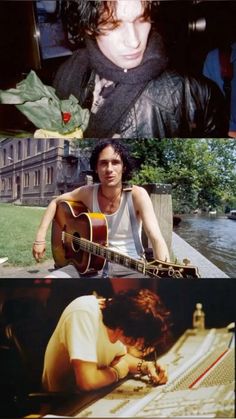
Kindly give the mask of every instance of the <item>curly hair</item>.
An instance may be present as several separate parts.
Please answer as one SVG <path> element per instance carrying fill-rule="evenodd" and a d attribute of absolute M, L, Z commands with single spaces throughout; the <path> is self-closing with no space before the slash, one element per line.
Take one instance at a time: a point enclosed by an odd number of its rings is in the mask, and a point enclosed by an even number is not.
<path fill-rule="evenodd" d="M 153 347 L 163 342 L 168 334 L 169 328 L 169 313 L 164 306 L 158 295 L 147 289 L 131 290 L 117 294 L 111 299 L 106 301 L 105 306 L 102 310 L 104 325 L 111 329 L 120 328 L 126 337 L 131 338 L 134 342 L 141 338 L 144 340 L 144 346 L 142 349 Z"/>
<path fill-rule="evenodd" d="M 103 27 L 109 24 L 109 29 L 113 29 L 117 26 L 116 17 L 116 1 L 112 0 L 108 1 L 102 0 L 89 1 L 81 0 L 64 0 L 62 4 L 63 18 L 68 30 L 74 39 L 75 42 L 88 35 L 94 38 L 103 33 Z M 143 18 L 155 21 L 154 17 L 158 6 L 158 1 L 148 0 L 142 0 L 144 9 Z"/>
<path fill-rule="evenodd" d="M 93 172 L 93 178 L 95 182 L 99 181 L 96 171 L 98 159 L 100 154 L 105 147 L 111 146 L 114 150 L 120 157 L 123 163 L 124 173 L 123 171 L 122 181 L 124 182 L 129 180 L 132 176 L 132 172 L 135 166 L 134 159 L 132 158 L 126 145 L 114 139 L 105 139 L 98 141 L 91 154 L 90 161 L 90 166 Z"/>

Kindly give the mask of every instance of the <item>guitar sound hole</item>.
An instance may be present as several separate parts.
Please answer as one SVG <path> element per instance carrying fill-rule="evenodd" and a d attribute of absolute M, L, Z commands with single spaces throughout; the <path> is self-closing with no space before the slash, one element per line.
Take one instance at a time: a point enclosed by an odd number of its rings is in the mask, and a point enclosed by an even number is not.
<path fill-rule="evenodd" d="M 73 250 L 76 252 L 78 252 L 80 248 L 79 242 L 78 238 L 79 240 L 80 238 L 79 232 L 78 234 L 77 232 L 73 234 L 72 245 Z"/>

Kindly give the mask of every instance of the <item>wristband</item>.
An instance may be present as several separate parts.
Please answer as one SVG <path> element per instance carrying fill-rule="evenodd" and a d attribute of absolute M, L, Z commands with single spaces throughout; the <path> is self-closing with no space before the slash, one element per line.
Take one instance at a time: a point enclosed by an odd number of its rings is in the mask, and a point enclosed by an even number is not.
<path fill-rule="evenodd" d="M 46 242 L 46 240 L 35 240 L 33 244 L 36 245 L 45 244 Z"/>
<path fill-rule="evenodd" d="M 143 375 L 142 367 L 144 362 L 144 359 L 140 360 L 140 361 L 137 365 L 137 370 L 138 374 Z"/>
<path fill-rule="evenodd" d="M 118 369 L 114 367 L 110 367 L 111 370 L 115 373 L 116 377 L 115 383 L 116 381 L 117 383 L 120 379 L 120 375 Z"/>
<path fill-rule="evenodd" d="M 137 365 L 137 370 L 138 374 L 142 375 L 140 376 L 144 375 L 147 375 L 148 371 L 148 366 L 144 359 L 142 359 Z"/>

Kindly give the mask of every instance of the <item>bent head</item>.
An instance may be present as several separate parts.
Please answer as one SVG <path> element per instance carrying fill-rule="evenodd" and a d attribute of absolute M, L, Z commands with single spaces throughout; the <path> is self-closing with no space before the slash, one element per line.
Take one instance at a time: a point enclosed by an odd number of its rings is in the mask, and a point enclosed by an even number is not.
<path fill-rule="evenodd" d="M 147 44 L 152 22 L 152 16 L 156 7 L 158 2 L 151 0 L 131 0 L 91 1 L 77 0 L 74 2 L 66 2 L 73 4 L 67 6 L 70 25 L 74 22 L 73 31 L 77 30 L 81 36 L 89 35 L 97 40 L 97 44 L 104 55 L 112 62 L 118 66 L 125 69 L 130 69 L 136 67 L 141 63 Z"/>
<path fill-rule="evenodd" d="M 168 330 L 168 318 L 169 314 L 163 305 L 158 295 L 146 289 L 137 290 L 137 289 L 115 295 L 111 300 L 106 301 L 105 307 L 102 309 L 103 317 L 103 321 L 106 327 L 110 330 L 109 337 L 112 342 L 119 340 L 124 344 L 128 346 L 134 346 L 143 349 L 154 347 L 165 340 Z"/>
<path fill-rule="evenodd" d="M 96 36 L 97 44 L 102 52 L 111 62 L 120 67 L 126 69 L 130 69 L 138 66 L 141 62 L 146 48 L 151 27 L 150 19 L 141 0 L 119 0 L 113 2 L 113 6 L 110 5 L 108 10 L 103 13 L 101 22 L 99 24 L 101 33 Z"/>

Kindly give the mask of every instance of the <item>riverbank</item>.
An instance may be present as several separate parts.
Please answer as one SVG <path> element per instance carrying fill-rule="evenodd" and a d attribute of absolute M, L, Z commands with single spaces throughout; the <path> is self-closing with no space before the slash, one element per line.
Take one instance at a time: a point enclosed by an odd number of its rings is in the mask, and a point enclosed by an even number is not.
<path fill-rule="evenodd" d="M 172 239 L 172 246 L 173 252 L 177 258 L 180 262 L 186 258 L 190 260 L 190 264 L 198 267 L 199 273 L 201 278 L 229 278 L 229 276 L 215 265 L 199 252 L 195 249 L 179 236 L 173 232 Z"/>
<path fill-rule="evenodd" d="M 222 271 L 232 278 L 236 278 L 236 260 L 235 256 L 236 242 L 236 222 L 227 218 L 225 215 L 220 216 L 218 215 L 212 217 L 205 214 L 197 215 L 183 215 L 182 220 L 178 227 L 174 230 L 182 239 L 188 243 L 208 260 L 210 261 Z"/>

